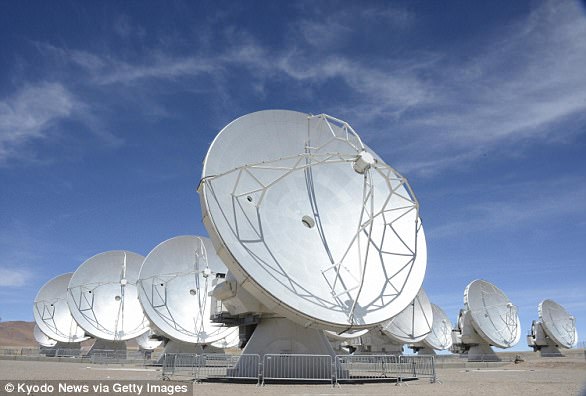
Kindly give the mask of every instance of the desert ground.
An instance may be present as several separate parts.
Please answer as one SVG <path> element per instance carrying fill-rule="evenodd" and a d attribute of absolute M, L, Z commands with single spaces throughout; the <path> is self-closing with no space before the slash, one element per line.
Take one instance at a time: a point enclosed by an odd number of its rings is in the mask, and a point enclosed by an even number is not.
<path fill-rule="evenodd" d="M 264 386 L 248 383 L 203 382 L 193 385 L 193 395 L 232 395 L 237 394 L 280 395 L 381 395 L 385 394 L 408 395 L 530 395 L 586 395 L 586 361 L 583 351 L 574 351 L 579 352 L 563 358 L 540 358 L 536 354 L 519 363 L 467 363 L 463 362 L 447 363 L 438 362 L 437 368 L 438 382 L 431 384 L 427 378 L 405 382 L 400 385 L 393 383 L 379 383 L 343 384 L 338 387 L 333 387 L 329 384 L 268 384 Z M 7 359 L 0 361 L 0 385 L 4 386 L 6 381 L 31 380 L 92 380 L 97 381 L 124 380 L 148 380 L 162 383 L 160 368 L 114 364 L 97 364 Z M 165 383 L 192 383 L 185 377 L 184 382 L 166 381 Z M 8 395 L 4 390 L 0 388 L 0 395 Z"/>
<path fill-rule="evenodd" d="M 367 395 L 492 395 L 573 395 L 586 396 L 586 355 L 584 349 L 567 350 L 565 358 L 543 358 L 533 352 L 502 352 L 498 354 L 504 361 L 500 363 L 470 363 L 453 356 L 439 356 L 436 361 L 437 383 L 430 383 L 429 379 L 406 381 L 399 385 L 392 382 L 362 383 L 344 383 L 336 387 L 326 384 L 271 383 L 261 386 L 251 383 L 204 382 L 193 384 L 193 395 L 201 396 L 242 395 Z M 5 392 L 4 386 L 9 382 L 58 380 L 103 381 L 147 381 L 156 383 L 192 385 L 189 377 L 174 377 L 172 381 L 162 381 L 161 368 L 140 364 L 118 363 L 94 364 L 74 359 L 63 359 L 29 356 L 7 355 L 7 351 L 17 351 L 23 348 L 37 348 L 32 333 L 33 324 L 28 322 L 0 323 L 0 396 L 18 394 Z M 517 354 L 524 360 L 516 365 L 513 361 Z"/>

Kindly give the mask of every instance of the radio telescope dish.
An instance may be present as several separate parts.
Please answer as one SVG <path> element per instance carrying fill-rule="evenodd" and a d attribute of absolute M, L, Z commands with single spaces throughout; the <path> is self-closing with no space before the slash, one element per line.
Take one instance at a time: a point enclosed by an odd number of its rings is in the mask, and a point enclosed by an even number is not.
<path fill-rule="evenodd" d="M 88 339 L 83 330 L 74 319 L 67 303 L 67 287 L 73 273 L 67 273 L 58 276 L 50 280 L 41 287 L 35 299 L 33 313 L 36 324 L 41 332 L 54 341 L 66 343 L 77 343 Z"/>
<path fill-rule="evenodd" d="M 51 348 L 57 345 L 57 341 L 52 339 L 42 332 L 37 324 L 35 324 L 33 332 L 34 337 L 38 344 L 42 346 L 43 347 Z"/>
<path fill-rule="evenodd" d="M 76 321 L 88 333 L 100 339 L 110 341 L 124 341 L 135 338 L 149 330 L 147 321 L 139 301 L 136 284 L 143 257 L 133 252 L 118 250 L 105 252 L 92 257 L 84 262 L 74 273 L 69 283 L 67 298 L 67 302 Z"/>
<path fill-rule="evenodd" d="M 402 343 L 415 343 L 423 340 L 431 332 L 433 320 L 433 313 L 432 306 L 425 291 L 421 288 L 419 292 L 412 302 L 400 313 L 382 325 L 383 332 L 392 340 Z"/>
<path fill-rule="evenodd" d="M 161 345 L 163 341 L 158 339 L 155 339 L 151 338 L 151 333 L 152 332 L 148 331 L 138 336 L 135 340 L 137 343 L 140 349 L 144 350 L 151 351 L 155 349 Z"/>
<path fill-rule="evenodd" d="M 446 313 L 438 306 L 432 303 L 431 305 L 433 313 L 433 321 L 431 331 L 422 341 L 422 343 L 436 350 L 446 350 L 450 348 L 452 344 L 452 324 Z"/>
<path fill-rule="evenodd" d="M 516 306 L 512 304 L 506 295 L 498 288 L 494 285 L 484 280 L 475 280 L 466 287 L 464 294 L 464 302 L 465 306 L 470 312 L 473 327 L 478 333 L 483 338 L 490 344 L 502 348 L 508 348 L 513 346 L 519 342 L 521 330 Z"/>
<path fill-rule="evenodd" d="M 414 299 L 422 284 L 426 267 L 426 243 L 418 211 L 419 205 L 406 179 L 385 163 L 361 141 L 357 133 L 345 122 L 326 115 L 314 116 L 293 111 L 269 110 L 249 114 L 235 120 L 220 131 L 208 151 L 199 188 L 204 224 L 220 256 L 243 288 L 272 312 L 281 315 L 303 326 L 337 331 L 370 328 L 398 314 Z"/>
<path fill-rule="evenodd" d="M 550 299 L 546 299 L 539 304 L 538 309 L 539 318 L 544 329 L 547 334 L 558 346 L 569 349 L 576 345 L 577 341 L 577 334 L 575 317 L 568 313 L 561 305 Z"/>
<path fill-rule="evenodd" d="M 228 338 L 238 336 L 238 327 L 229 328 L 210 322 L 212 283 L 219 274 L 225 276 L 227 269 L 215 252 L 211 242 L 208 238 L 193 236 L 178 236 L 162 242 L 150 252 L 143 262 L 139 276 L 139 298 L 145 313 L 155 327 L 172 339 L 190 344 L 207 344 L 224 341 Z"/>

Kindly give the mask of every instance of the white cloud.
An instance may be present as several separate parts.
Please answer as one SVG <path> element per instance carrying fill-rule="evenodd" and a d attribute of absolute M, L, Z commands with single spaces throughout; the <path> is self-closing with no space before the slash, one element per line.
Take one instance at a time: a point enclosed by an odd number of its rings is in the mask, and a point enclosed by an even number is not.
<path fill-rule="evenodd" d="M 436 172 L 453 165 L 454 161 L 445 162 L 445 156 L 463 155 L 467 161 L 470 156 L 480 156 L 488 150 L 502 149 L 521 141 L 550 142 L 571 140 L 573 135 L 580 132 L 573 126 L 566 126 L 565 121 L 570 118 L 585 121 L 586 101 L 586 74 L 583 70 L 586 63 L 586 43 L 582 38 L 586 36 L 586 19 L 576 2 L 544 3 L 528 17 L 509 28 L 505 28 L 494 33 L 490 38 L 491 44 L 480 47 L 478 53 L 472 55 L 470 60 L 461 65 L 442 62 L 438 66 L 437 82 L 427 88 L 434 92 L 433 101 L 414 117 L 405 120 L 399 127 L 428 131 L 422 138 L 427 142 L 418 145 L 427 160 L 420 163 L 411 163 L 409 168 L 422 173 Z"/>
<path fill-rule="evenodd" d="M 49 136 L 51 129 L 57 122 L 70 116 L 74 110 L 75 102 L 73 95 L 62 85 L 58 83 L 45 83 L 32 86 L 26 86 L 12 96 L 0 102 L 0 164 L 7 162 L 11 158 L 19 156 L 19 148 L 32 140 L 39 139 L 44 139 Z"/>
<path fill-rule="evenodd" d="M 261 96 L 270 91 L 270 83 L 284 79 L 304 85 L 314 96 L 323 100 L 328 95 L 319 88 L 333 81 L 339 83 L 340 90 L 328 108 L 354 125 L 359 124 L 372 131 L 360 130 L 368 142 L 370 137 L 376 140 L 383 156 L 387 146 L 410 174 L 429 175 L 448 169 L 459 168 L 489 151 L 504 155 L 514 153 L 514 145 L 520 142 L 547 142 L 571 140 L 577 131 L 564 122 L 569 119 L 586 119 L 586 75 L 583 71 L 586 59 L 586 23 L 578 4 L 571 2 L 545 2 L 524 18 L 481 36 L 470 37 L 468 48 L 476 48 L 464 55 L 437 48 L 428 51 L 398 52 L 394 57 L 382 52 L 367 59 L 353 57 L 335 46 L 330 48 L 322 43 L 316 47 L 304 46 L 290 39 L 277 51 L 265 46 L 245 31 L 226 28 L 222 37 L 231 39 L 232 46 L 213 46 L 217 36 L 210 37 L 206 52 L 176 55 L 170 53 L 168 48 L 155 48 L 144 52 L 132 60 L 109 53 L 98 54 L 43 45 L 39 47 L 60 57 L 87 73 L 87 83 L 106 89 L 115 84 L 134 85 L 144 90 L 148 81 L 178 82 L 185 78 L 198 77 L 205 84 L 225 84 L 224 76 L 243 70 L 248 71 L 251 90 Z M 346 9 L 328 14 L 320 10 L 309 18 L 295 21 L 294 36 L 316 38 L 325 42 L 345 42 L 340 37 L 353 35 L 351 20 L 355 18 L 373 23 L 387 20 L 404 30 L 417 27 L 417 15 L 401 9 L 380 7 L 350 12 Z M 401 145 L 384 143 L 392 141 L 409 141 Z M 217 91 L 229 94 L 230 90 L 219 86 Z"/>
<path fill-rule="evenodd" d="M 32 279 L 32 275 L 29 271 L 22 269 L 13 269 L 0 267 L 0 287 L 19 287 L 24 286 Z"/>

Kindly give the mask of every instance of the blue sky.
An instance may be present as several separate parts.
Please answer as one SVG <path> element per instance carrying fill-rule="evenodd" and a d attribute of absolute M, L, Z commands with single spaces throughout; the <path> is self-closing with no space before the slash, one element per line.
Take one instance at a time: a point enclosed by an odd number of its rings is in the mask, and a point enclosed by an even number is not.
<path fill-rule="evenodd" d="M 407 176 L 419 200 L 428 242 L 428 269 L 424 285 L 431 299 L 456 320 L 464 289 L 470 281 L 479 277 L 497 284 L 519 307 L 524 337 L 542 299 L 553 298 L 577 317 L 579 333 L 586 337 L 586 15 L 583 3 L 569 1 L 463 2 L 140 2 L 13 1 L 0 4 L 0 317 L 4 320 L 32 320 L 32 302 L 38 289 L 51 277 L 75 270 L 86 258 L 110 249 L 127 249 L 145 255 L 162 240 L 181 234 L 205 235 L 196 189 L 207 147 L 221 127 L 240 115 L 263 109 L 279 108 L 332 115 L 348 121 L 385 161 Z M 516 349 L 528 349 L 523 337 Z"/>

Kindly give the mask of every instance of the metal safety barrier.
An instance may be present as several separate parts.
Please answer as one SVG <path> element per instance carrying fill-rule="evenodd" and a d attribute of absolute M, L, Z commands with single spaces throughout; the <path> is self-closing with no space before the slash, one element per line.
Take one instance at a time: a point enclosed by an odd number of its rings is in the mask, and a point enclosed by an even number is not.
<path fill-rule="evenodd" d="M 398 357 L 393 355 L 350 355 L 346 356 L 336 356 L 336 378 L 338 382 L 347 381 L 363 381 L 374 380 L 397 379 L 400 377 L 402 371 L 400 365 Z"/>
<path fill-rule="evenodd" d="M 164 354 L 161 359 L 163 380 L 183 376 L 198 381 L 209 379 L 241 379 L 256 380 L 258 384 L 263 384 L 267 381 L 329 381 L 332 385 L 350 381 L 394 380 L 398 383 L 408 379 L 429 378 L 430 382 L 436 382 L 435 360 L 434 356 L 388 355 L 348 355 L 332 357 L 328 355 L 290 354 L 265 354 L 261 360 L 260 355 L 253 354 L 237 355 L 207 354 Z"/>
<path fill-rule="evenodd" d="M 427 356 L 421 355 L 401 355 L 399 358 L 399 365 L 401 369 L 400 380 L 406 379 L 429 378 L 432 383 L 437 381 L 435 369 L 435 357 L 432 355 Z"/>
<path fill-rule="evenodd" d="M 161 360 L 162 368 L 162 375 L 163 379 L 170 379 L 176 377 L 188 376 L 197 381 L 208 379 L 219 379 L 223 378 L 238 379 L 251 379 L 260 382 L 261 360 L 259 355 L 251 354 L 239 355 L 205 354 L 200 355 L 194 354 L 164 354 Z"/>
<path fill-rule="evenodd" d="M 284 354 L 265 354 L 263 361 L 262 383 L 264 384 L 266 380 L 290 380 L 313 381 L 329 381 L 333 384 L 335 380 L 335 368 L 333 371 L 333 358 L 329 355 Z"/>

